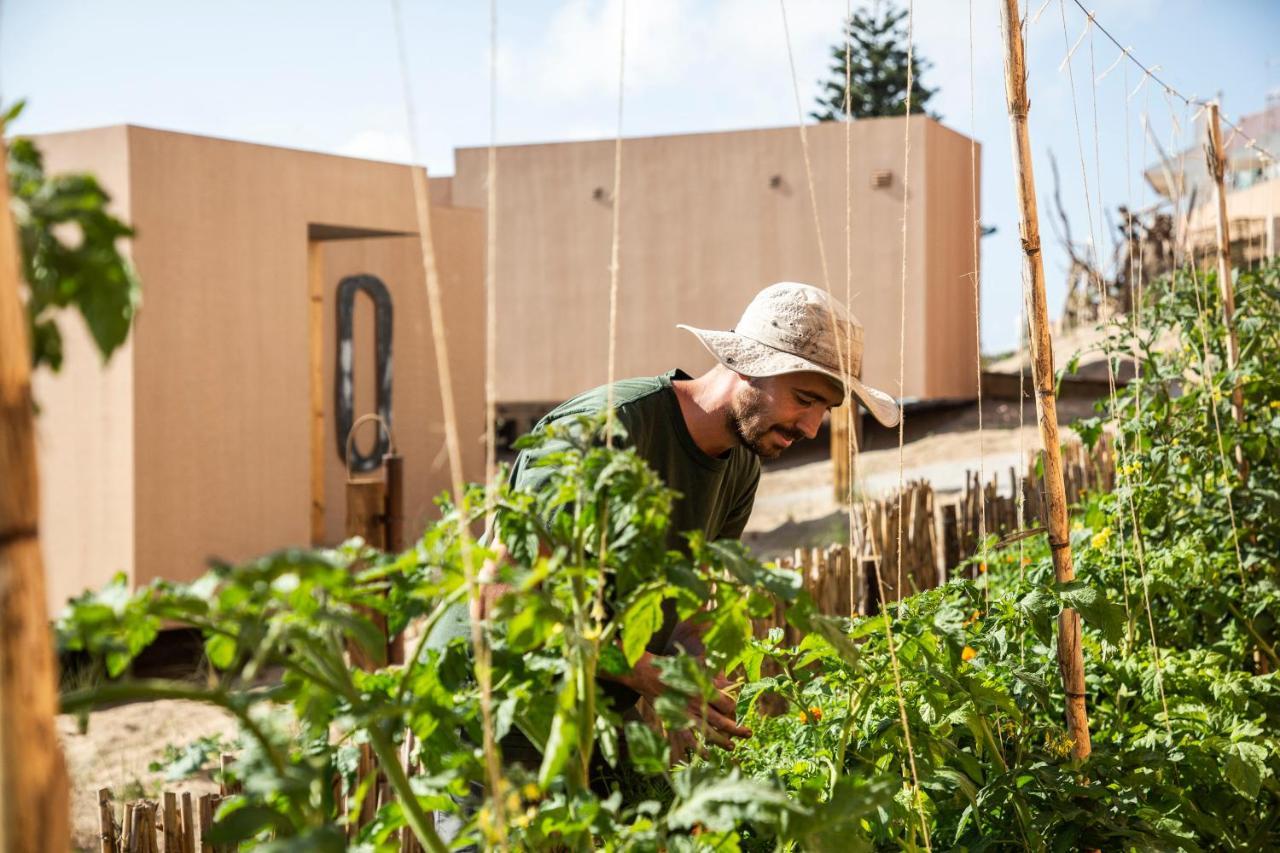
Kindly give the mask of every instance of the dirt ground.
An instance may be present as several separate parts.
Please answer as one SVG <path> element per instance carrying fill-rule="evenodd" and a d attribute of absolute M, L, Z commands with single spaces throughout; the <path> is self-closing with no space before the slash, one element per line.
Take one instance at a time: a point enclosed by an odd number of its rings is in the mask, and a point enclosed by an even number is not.
<path fill-rule="evenodd" d="M 111 787 L 119 804 L 124 798 L 155 797 L 160 790 L 216 792 L 216 784 L 206 777 L 178 784 L 165 782 L 147 766 L 162 757 L 166 744 L 182 747 L 200 737 L 220 732 L 228 740 L 235 735 L 235 723 L 220 710 L 188 702 L 161 701 L 120 706 L 91 714 L 88 731 L 81 735 L 75 717 L 60 716 L 58 726 L 72 780 L 74 837 L 78 849 L 97 850 L 98 814 L 96 790 Z M 902 462 L 904 480 L 927 478 L 942 495 L 963 488 L 965 471 L 977 469 L 981 455 L 987 473 L 1004 472 L 1039 445 L 1034 406 L 1025 406 L 1021 431 L 1016 403 L 989 400 L 984 406 L 980 454 L 977 405 L 973 403 L 908 411 L 905 423 Z M 828 437 L 823 433 L 766 466 L 744 540 L 764 559 L 784 554 L 799 546 L 826 544 L 842 539 L 848 521 L 834 499 Z M 867 428 L 859 468 L 860 489 L 868 495 L 885 494 L 897 486 L 899 459 L 896 430 Z M 1065 399 L 1058 405 L 1062 424 L 1093 413 L 1091 402 Z"/>
<path fill-rule="evenodd" d="M 88 731 L 80 733 L 78 719 L 65 714 L 58 718 L 57 725 L 72 784 L 73 845 L 75 850 L 96 851 L 100 849 L 98 838 L 99 816 L 97 791 L 103 787 L 112 789 L 118 820 L 124 799 L 154 798 L 163 790 L 178 792 L 191 791 L 193 796 L 217 792 L 218 786 L 207 776 L 178 783 L 165 783 L 162 774 L 150 771 L 147 765 L 162 758 L 166 745 L 184 746 L 199 737 L 220 734 L 229 741 L 235 737 L 236 726 L 232 717 L 219 709 L 194 702 L 164 700 L 152 702 L 128 704 L 95 712 L 89 716 Z"/>

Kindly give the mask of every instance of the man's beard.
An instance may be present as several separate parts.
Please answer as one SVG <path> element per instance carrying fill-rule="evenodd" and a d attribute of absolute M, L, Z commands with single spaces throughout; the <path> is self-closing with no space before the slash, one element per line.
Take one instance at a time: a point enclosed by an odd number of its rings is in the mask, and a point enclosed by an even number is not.
<path fill-rule="evenodd" d="M 789 429 L 768 420 L 768 408 L 765 395 L 753 386 L 749 385 L 731 402 L 727 418 L 729 426 L 741 443 L 758 456 L 762 458 L 775 458 L 781 454 L 783 448 L 777 445 L 767 446 L 764 441 L 771 431 L 775 430 L 793 441 L 803 438 L 804 434 L 797 430 Z"/>

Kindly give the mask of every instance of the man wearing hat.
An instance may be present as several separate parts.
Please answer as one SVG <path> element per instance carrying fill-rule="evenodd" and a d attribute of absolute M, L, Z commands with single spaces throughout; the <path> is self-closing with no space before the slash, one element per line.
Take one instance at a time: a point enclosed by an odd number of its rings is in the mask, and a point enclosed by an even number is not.
<path fill-rule="evenodd" d="M 861 383 L 862 326 L 841 304 L 818 287 L 784 281 L 765 288 L 753 299 L 732 331 L 714 331 L 679 325 L 697 336 L 719 363 L 695 378 L 678 369 L 659 376 L 623 380 L 588 391 L 558 406 L 541 420 L 535 430 L 564 418 L 600 413 L 612 398 L 616 420 L 626 429 L 626 441 L 680 496 L 672 506 L 667 547 L 683 551 L 685 531 L 700 530 L 708 540 L 740 537 L 750 516 L 761 471 L 760 458 L 775 458 L 797 440 L 816 436 L 824 414 L 852 393 L 885 427 L 897 424 L 900 410 L 891 396 Z M 673 608 L 632 672 L 604 686 L 620 713 L 633 707 L 642 695 L 652 700 L 665 690 L 652 657 L 679 651 L 700 652 L 698 635 L 686 625 L 677 625 Z M 732 749 L 732 739 L 751 735 L 734 720 L 734 702 L 722 694 L 705 708 L 702 730 L 708 741 Z M 533 462 L 558 448 L 545 445 L 519 453 L 509 479 L 517 489 L 537 491 L 550 473 Z M 484 610 L 506 591 L 500 584 L 486 585 Z M 461 624 L 442 623 L 436 631 L 456 636 L 464 634 L 465 616 Z"/>

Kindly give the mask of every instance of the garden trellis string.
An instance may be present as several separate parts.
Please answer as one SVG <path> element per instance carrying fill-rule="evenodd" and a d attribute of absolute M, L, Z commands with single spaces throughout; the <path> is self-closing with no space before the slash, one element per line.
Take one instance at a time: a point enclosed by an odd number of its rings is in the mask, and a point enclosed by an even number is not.
<path fill-rule="evenodd" d="M 1096 196 L 1100 220 L 1102 215 L 1100 165 L 1095 162 L 1095 194 L 1090 191 L 1072 64 L 1072 47 L 1061 66 L 1068 74 L 1069 87 L 1089 232 L 1091 274 L 1099 298 L 1099 319 L 1105 328 L 1110 322 L 1108 295 L 1101 279 L 1101 263 L 1098 251 L 1099 239 L 1092 207 Z M 1143 589 L 1143 597 L 1153 654 L 1155 681 L 1163 712 L 1166 731 L 1171 739 L 1172 733 L 1167 700 L 1164 688 L 1161 655 L 1150 605 L 1149 586 L 1137 517 L 1134 511 L 1135 550 L 1137 554 Z M 1116 387 L 1110 352 L 1105 352 L 1108 383 L 1108 410 L 1112 422 L 1118 427 Z M 1123 433 L 1116 428 L 1117 477 L 1128 477 L 1127 453 Z M 1099 147 L 1096 114 L 1096 76 L 1092 68 L 1093 44 L 1090 40 L 1090 79 L 1093 91 L 1094 117 L 1093 125 L 1095 161 L 1098 157 Z M 1117 504 L 1116 522 L 1120 538 L 1120 553 L 1128 551 L 1123 520 L 1123 504 Z M 1064 0 L 1059 4 L 1065 45 L 1068 38 Z M 1079 47 L 1095 22 L 1091 13 L 1085 31 L 1074 47 Z"/>
<path fill-rule="evenodd" d="M 882 613 L 895 687 L 895 693 L 909 762 L 913 801 L 919 817 L 926 848 L 931 849 L 918 775 L 901 681 L 901 676 L 889 614 L 884 604 L 883 585 L 879 561 L 875 561 L 877 586 L 882 604 Z M 785 0 L 779 0 L 785 42 L 797 112 L 797 123 L 820 257 L 825 291 L 831 296 L 829 272 L 823 238 L 801 100 L 791 43 Z M 907 111 L 904 120 L 906 139 L 909 144 L 911 75 L 910 68 L 912 54 L 910 45 L 912 4 L 908 2 L 908 54 Z M 899 492 L 898 547 L 899 577 L 901 577 L 902 488 L 901 453 L 901 414 L 899 420 Z M 844 349 L 837 334 L 837 353 L 842 373 L 847 369 Z M 905 288 L 905 238 L 907 194 L 904 190 L 903 234 L 904 238 L 903 283 Z M 905 353 L 900 341 L 900 360 Z M 901 581 L 897 590 L 901 596 Z M 834 310 L 831 322 L 835 325 Z M 902 374 L 900 365 L 900 390 Z M 909 145 L 905 151 L 909 156 Z"/>
<path fill-rule="evenodd" d="M 410 169 L 420 250 L 431 323 L 434 353 L 437 363 L 446 442 L 469 604 L 474 609 L 479 600 L 480 591 L 473 562 L 474 552 L 464 510 L 466 498 L 446 327 L 444 323 L 440 283 L 436 266 L 431 226 L 429 194 L 423 167 L 415 165 L 418 161 L 416 118 L 399 0 L 391 0 L 402 96 L 410 153 Z M 479 687 L 485 769 L 493 811 L 491 824 L 500 848 L 507 849 L 505 810 L 501 793 L 503 780 L 493 718 L 490 651 L 484 633 L 483 620 L 471 619 L 471 634 L 474 653 L 474 669 Z"/>

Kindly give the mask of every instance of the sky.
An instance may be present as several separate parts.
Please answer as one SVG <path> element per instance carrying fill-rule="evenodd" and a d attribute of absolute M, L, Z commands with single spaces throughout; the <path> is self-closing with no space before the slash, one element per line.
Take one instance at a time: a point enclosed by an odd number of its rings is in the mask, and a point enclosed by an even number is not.
<path fill-rule="evenodd" d="M 201 4 L 168 0 L 0 0 L 0 99 L 29 101 L 15 132 L 34 133 L 125 123 L 361 157 L 406 161 L 412 157 L 390 0 L 228 0 Z M 613 137 L 618 127 L 618 73 L 621 0 L 497 0 L 496 123 L 490 124 L 490 10 L 482 0 L 401 0 L 418 155 L 431 174 L 452 174 L 454 147 Z M 627 4 L 623 134 L 635 136 L 795 125 L 797 84 L 806 115 L 827 72 L 830 47 L 840 40 L 846 0 L 784 0 L 796 70 L 793 85 L 780 3 L 775 0 L 632 0 Z M 1066 259 L 1049 230 L 1050 150 L 1058 157 L 1064 202 L 1077 239 L 1110 240 L 1105 213 L 1127 202 L 1140 209 L 1155 200 L 1141 180 L 1142 166 L 1156 157 L 1143 132 L 1144 114 L 1166 150 L 1195 143 L 1194 110 L 1167 96 L 1126 60 L 1103 76 L 1120 52 L 1093 27 L 1073 0 L 1050 0 L 1028 26 L 1030 129 L 1039 189 L 1049 305 L 1055 315 L 1065 295 Z M 982 241 L 982 348 L 990 354 L 1018 345 L 1021 262 L 997 2 L 987 0 L 914 0 L 913 23 L 915 49 L 930 63 L 922 82 L 939 90 L 928 106 L 947 125 L 982 143 L 982 223 L 997 230 Z M 1192 97 L 1220 97 L 1228 117 L 1259 111 L 1280 82 L 1280 4 L 1266 0 L 1085 0 L 1099 23 L 1172 86 Z M 1024 0 L 1024 12 L 1035 15 L 1045 0 Z M 1060 64 L 1079 39 L 1069 70 Z"/>

